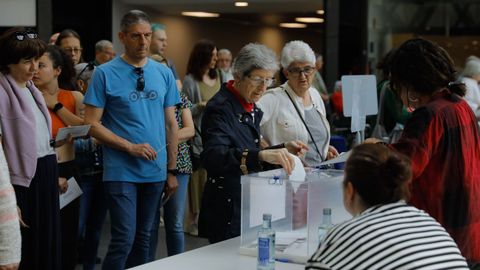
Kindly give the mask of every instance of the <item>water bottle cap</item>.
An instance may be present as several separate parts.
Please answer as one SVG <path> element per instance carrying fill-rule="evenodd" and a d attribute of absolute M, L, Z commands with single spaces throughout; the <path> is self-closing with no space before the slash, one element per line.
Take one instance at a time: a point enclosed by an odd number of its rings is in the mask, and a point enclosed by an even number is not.
<path fill-rule="evenodd" d="M 269 214 L 265 213 L 267 214 L 263 214 L 263 220 L 271 220 L 272 216 L 273 215 Z"/>
<path fill-rule="evenodd" d="M 331 215 L 331 208 L 324 208 L 323 210 L 323 214 L 326 215 Z"/>

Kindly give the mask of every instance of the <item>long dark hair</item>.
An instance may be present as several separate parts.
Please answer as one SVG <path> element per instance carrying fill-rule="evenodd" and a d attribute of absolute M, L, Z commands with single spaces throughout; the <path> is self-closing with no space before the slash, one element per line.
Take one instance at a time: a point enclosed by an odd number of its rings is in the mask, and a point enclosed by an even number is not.
<path fill-rule="evenodd" d="M 215 79 L 217 76 L 217 72 L 215 68 L 211 69 L 208 66 L 210 63 L 213 56 L 213 51 L 216 47 L 213 41 L 207 40 L 201 40 L 196 43 L 190 55 L 187 67 L 187 74 L 192 74 L 194 78 L 198 81 L 202 81 L 202 78 L 206 68 L 209 69 L 208 74 L 211 79 Z"/>
<path fill-rule="evenodd" d="M 457 76 L 453 61 L 447 52 L 441 47 L 425 39 L 418 38 L 409 40 L 402 44 L 394 54 L 390 66 L 391 70 L 391 86 L 393 90 L 397 92 L 401 89 L 405 89 L 412 90 L 421 94 L 430 95 L 439 89 L 443 88 L 447 88 L 452 92 L 461 96 L 465 96 L 465 86 L 462 84 L 454 83 Z"/>
<path fill-rule="evenodd" d="M 66 38 L 73 37 L 78 39 L 80 43 L 80 47 L 83 47 L 81 43 L 81 38 L 80 36 L 75 30 L 71 29 L 65 29 L 61 31 L 55 43 L 55 45 L 61 47 L 62 40 Z M 83 53 L 82 53 L 79 60 L 79 63 L 83 62 Z"/>
<path fill-rule="evenodd" d="M 396 202 L 402 199 L 408 199 L 410 195 L 408 185 L 411 179 L 412 175 L 410 162 L 408 158 L 384 145 L 378 144 L 362 144 L 355 147 L 346 163 L 345 170 L 344 184 L 350 182 L 367 207 L 379 204 L 384 204 Z"/>
<path fill-rule="evenodd" d="M 72 83 L 76 75 L 72 59 L 67 55 L 65 53 L 62 49 L 55 45 L 48 45 L 46 51 L 48 54 L 48 56 L 52 62 L 54 68 L 61 67 L 61 72 L 57 79 L 60 88 L 68 90 L 76 90 L 76 86 Z"/>
<path fill-rule="evenodd" d="M 5 74 L 10 73 L 8 65 L 13 64 L 17 64 L 22 59 L 31 59 L 33 58 L 38 59 L 44 54 L 46 47 L 46 43 L 38 38 L 38 34 L 31 29 L 20 27 L 15 27 L 7 30 L 0 38 L 0 71 Z"/>

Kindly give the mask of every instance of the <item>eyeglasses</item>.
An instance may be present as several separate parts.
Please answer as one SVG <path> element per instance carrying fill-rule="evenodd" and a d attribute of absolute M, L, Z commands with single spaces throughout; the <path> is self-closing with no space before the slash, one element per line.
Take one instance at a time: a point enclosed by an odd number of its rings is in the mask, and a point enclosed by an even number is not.
<path fill-rule="evenodd" d="M 14 32 L 14 37 L 19 41 L 24 41 L 26 39 L 36 39 L 38 38 L 38 34 L 32 31 L 27 31 L 23 32 Z"/>
<path fill-rule="evenodd" d="M 275 81 L 273 78 L 269 78 L 265 79 L 258 76 L 247 75 L 247 79 L 248 77 L 252 83 L 257 87 L 263 84 L 267 86 L 267 87 L 271 86 L 274 82 Z"/>
<path fill-rule="evenodd" d="M 72 48 L 70 48 L 66 47 L 68 48 L 63 48 L 64 51 L 68 53 L 73 53 L 78 54 L 84 49 L 76 47 Z"/>
<path fill-rule="evenodd" d="M 145 33 L 130 33 L 128 34 L 130 38 L 131 39 L 135 41 L 141 40 L 139 39 L 142 37 L 143 37 L 148 40 L 150 40 L 152 36 L 152 32 L 149 32 Z"/>
<path fill-rule="evenodd" d="M 307 76 L 312 75 L 315 70 L 315 68 L 310 66 L 308 66 L 303 68 L 297 67 L 295 67 L 287 69 L 289 73 L 296 77 L 299 77 L 301 73 L 305 74 Z"/>
<path fill-rule="evenodd" d="M 144 71 L 143 70 L 141 67 L 138 67 L 134 69 L 134 71 L 139 77 L 138 76 L 137 81 L 136 90 L 139 91 L 143 91 L 145 87 Z"/>

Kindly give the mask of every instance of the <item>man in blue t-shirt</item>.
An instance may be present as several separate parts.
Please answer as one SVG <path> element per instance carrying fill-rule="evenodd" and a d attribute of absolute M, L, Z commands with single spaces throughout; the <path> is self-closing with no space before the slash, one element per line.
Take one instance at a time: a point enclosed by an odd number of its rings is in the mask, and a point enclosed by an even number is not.
<path fill-rule="evenodd" d="M 125 53 L 107 63 L 98 67 L 94 74 L 85 97 L 85 124 L 91 124 L 91 134 L 104 144 L 104 173 L 103 177 L 107 204 L 111 214 L 111 231 L 112 237 L 108 252 L 103 264 L 103 269 L 124 269 L 147 262 L 151 227 L 163 192 L 167 197 L 174 193 L 177 187 L 176 173 L 177 137 L 178 126 L 175 117 L 175 107 L 180 101 L 174 77 L 167 67 L 148 58 L 150 41 L 152 34 L 150 20 L 146 14 L 138 10 L 132 10 L 123 16 L 121 23 L 121 31 L 118 35 L 125 48 Z"/>

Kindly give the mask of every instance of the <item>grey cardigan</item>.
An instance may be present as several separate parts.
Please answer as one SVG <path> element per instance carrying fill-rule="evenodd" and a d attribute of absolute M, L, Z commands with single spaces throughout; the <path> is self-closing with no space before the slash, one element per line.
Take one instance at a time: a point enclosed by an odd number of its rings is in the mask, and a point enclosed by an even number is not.
<path fill-rule="evenodd" d="M 202 99 L 198 82 L 193 76 L 192 74 L 187 74 L 183 81 L 183 86 L 182 91 L 192 103 L 191 112 L 195 127 L 195 135 L 192 139 L 192 147 L 193 153 L 195 157 L 199 158 L 201 153 L 203 149 L 201 137 L 201 119 L 203 115 L 203 108 L 200 107 L 198 103 L 202 102 Z"/>

